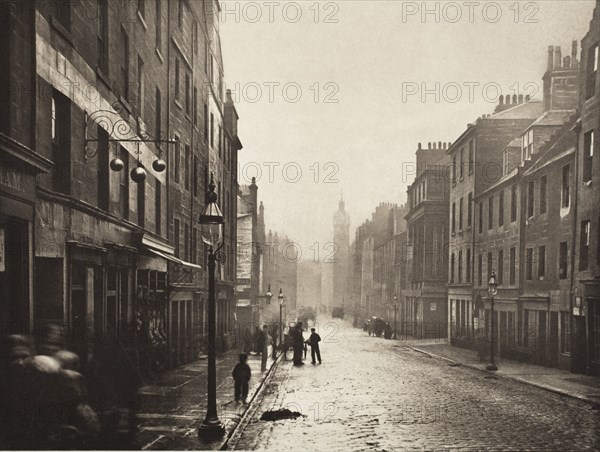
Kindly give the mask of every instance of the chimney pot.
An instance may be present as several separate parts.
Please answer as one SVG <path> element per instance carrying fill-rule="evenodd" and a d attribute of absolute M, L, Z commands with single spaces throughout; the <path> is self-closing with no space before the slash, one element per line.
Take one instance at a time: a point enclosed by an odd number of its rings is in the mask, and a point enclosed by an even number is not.
<path fill-rule="evenodd" d="M 554 52 L 554 69 L 559 69 L 561 68 L 562 60 L 562 55 L 561 48 L 560 46 L 556 46 Z"/>
<path fill-rule="evenodd" d="M 524 97 L 523 94 L 520 94 L 518 98 L 518 103 L 520 104 L 524 103 L 523 102 Z"/>
<path fill-rule="evenodd" d="M 418 150 L 421 150 L 422 148 L 422 143 L 419 142 L 418 145 Z"/>
<path fill-rule="evenodd" d="M 554 67 L 554 59 L 553 61 L 554 55 L 554 46 L 549 46 L 548 51 L 548 56 L 547 69 L 548 71 L 552 71 Z"/>
<path fill-rule="evenodd" d="M 504 102 L 504 97 L 505 96 L 501 95 L 499 97 L 499 105 L 502 106 Z"/>
<path fill-rule="evenodd" d="M 578 43 L 578 41 L 577 40 L 573 40 L 572 43 L 571 63 L 573 68 L 576 68 L 577 66 Z"/>
<path fill-rule="evenodd" d="M 514 94 L 512 98 L 512 104 L 515 105 L 518 103 L 518 98 L 516 94 Z"/>
<path fill-rule="evenodd" d="M 433 148 L 431 148 L 435 150 L 436 148 L 436 144 L 437 143 L 433 142 Z"/>
<path fill-rule="evenodd" d="M 528 102 L 531 100 L 531 96 L 530 95 L 526 95 L 525 99 L 527 103 Z"/>
<path fill-rule="evenodd" d="M 430 142 L 428 142 L 428 149 L 431 149 L 432 147 L 432 143 Z"/>
<path fill-rule="evenodd" d="M 440 140 L 438 143 L 438 149 L 442 149 L 442 143 Z"/>
<path fill-rule="evenodd" d="M 563 59 L 563 68 L 567 69 L 571 67 L 571 57 L 567 55 Z"/>

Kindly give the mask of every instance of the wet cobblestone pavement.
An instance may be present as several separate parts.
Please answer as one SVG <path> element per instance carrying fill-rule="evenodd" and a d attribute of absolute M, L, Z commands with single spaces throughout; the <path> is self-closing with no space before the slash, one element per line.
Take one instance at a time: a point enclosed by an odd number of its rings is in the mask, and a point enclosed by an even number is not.
<path fill-rule="evenodd" d="M 393 451 L 398 450 L 549 450 L 556 451 L 579 450 L 600 450 L 600 412 L 586 403 L 517 382 L 438 360 L 412 350 L 398 342 L 369 336 L 361 330 L 338 321 L 339 330 L 333 335 L 323 334 L 321 325 L 323 365 L 310 365 L 310 355 L 304 366 L 294 368 L 290 362 L 281 362 L 272 379 L 262 392 L 229 444 L 230 448 L 241 450 L 320 450 L 324 451 L 353 450 Z M 285 408 L 302 413 L 301 418 L 275 421 L 261 421 L 260 417 L 266 411 Z"/>

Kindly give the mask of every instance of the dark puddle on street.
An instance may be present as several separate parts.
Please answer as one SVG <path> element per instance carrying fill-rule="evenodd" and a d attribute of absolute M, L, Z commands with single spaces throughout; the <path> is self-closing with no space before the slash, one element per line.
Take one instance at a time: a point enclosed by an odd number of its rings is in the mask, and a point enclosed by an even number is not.
<path fill-rule="evenodd" d="M 269 411 L 264 412 L 259 420 L 270 421 L 274 421 L 288 419 L 294 419 L 304 416 L 298 412 L 293 412 L 288 409 L 282 409 Z"/>

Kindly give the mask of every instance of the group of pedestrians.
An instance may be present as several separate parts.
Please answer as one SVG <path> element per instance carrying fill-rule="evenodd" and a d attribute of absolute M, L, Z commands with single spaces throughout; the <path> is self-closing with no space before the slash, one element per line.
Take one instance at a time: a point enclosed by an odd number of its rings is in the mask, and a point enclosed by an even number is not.
<path fill-rule="evenodd" d="M 66 338 L 63 327 L 50 324 L 43 338 L 35 343 L 24 335 L 12 335 L 3 340 L 1 389 L 2 425 L 0 437 L 0 449 L 122 449 L 133 446 L 136 423 L 135 414 L 138 408 L 137 390 L 141 381 L 125 355 L 113 339 L 107 338 L 100 339 L 84 359 L 66 348 Z"/>
<path fill-rule="evenodd" d="M 321 339 L 315 328 L 311 328 L 311 334 L 308 340 L 304 340 L 304 338 L 302 326 L 303 326 L 302 322 L 298 322 L 295 327 L 290 330 L 290 334 L 292 338 L 294 354 L 293 363 L 296 366 L 304 365 L 302 358 L 303 352 L 306 353 L 306 345 L 311 346 L 311 352 L 312 364 L 316 364 L 317 358 L 320 365 L 322 362 L 320 352 L 319 343 Z"/>

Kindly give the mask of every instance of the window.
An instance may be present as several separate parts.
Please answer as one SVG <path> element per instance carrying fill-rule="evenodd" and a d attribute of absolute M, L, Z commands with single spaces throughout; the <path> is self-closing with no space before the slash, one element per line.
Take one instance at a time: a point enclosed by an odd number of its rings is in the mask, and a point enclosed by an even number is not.
<path fill-rule="evenodd" d="M 156 101 L 155 110 L 155 139 L 160 140 L 162 133 L 161 127 L 162 115 L 162 97 L 161 92 L 158 86 L 156 86 L 155 93 L 155 103 Z"/>
<path fill-rule="evenodd" d="M 198 124 L 198 91 L 197 87 L 194 87 L 193 100 L 193 121 L 195 126 L 199 125 Z"/>
<path fill-rule="evenodd" d="M 184 4 L 183 0 L 179 0 L 178 3 L 178 26 L 181 28 L 183 25 L 184 5 Z"/>
<path fill-rule="evenodd" d="M 595 44 L 588 49 L 587 61 L 586 74 L 586 99 L 590 99 L 591 97 L 595 96 L 596 90 L 596 84 L 598 65 L 598 44 Z"/>
<path fill-rule="evenodd" d="M 561 200 L 562 198 L 561 206 L 564 208 L 568 208 L 570 204 L 570 167 L 571 166 L 567 165 L 562 168 L 562 179 Z"/>
<path fill-rule="evenodd" d="M 514 285 L 516 282 L 516 249 L 511 247 L 510 252 L 510 259 L 509 266 L 510 264 L 509 273 L 509 281 L 510 285 Z"/>
<path fill-rule="evenodd" d="M 198 159 L 194 154 L 193 159 L 193 178 L 192 182 L 193 194 L 196 198 L 198 195 L 198 184 L 199 186 L 198 179 Z"/>
<path fill-rule="evenodd" d="M 162 0 L 155 0 L 156 13 L 155 16 L 155 27 L 156 39 L 155 44 L 157 49 L 160 50 L 162 47 Z"/>
<path fill-rule="evenodd" d="M 98 21 L 97 40 L 98 62 L 98 67 L 104 74 L 108 75 L 108 51 L 109 47 L 108 40 L 108 0 L 98 0 Z"/>
<path fill-rule="evenodd" d="M 588 182 L 592 180 L 592 169 L 594 149 L 594 131 L 590 131 L 584 134 L 584 144 L 583 167 L 583 182 Z"/>
<path fill-rule="evenodd" d="M 108 211 L 109 205 L 109 189 L 110 185 L 109 162 L 109 135 L 107 131 L 99 125 L 97 127 L 98 138 L 97 169 L 97 193 L 98 207 L 103 210 Z"/>
<path fill-rule="evenodd" d="M 488 200 L 488 230 L 491 230 L 493 227 L 493 223 L 494 205 L 493 196 L 490 196 Z"/>
<path fill-rule="evenodd" d="M 499 207 L 498 224 L 499 226 L 503 226 L 504 222 L 504 191 L 502 188 L 499 193 Z"/>
<path fill-rule="evenodd" d="M 187 72 L 185 75 L 185 101 L 184 101 L 186 116 L 190 117 L 191 111 L 191 80 L 190 76 Z"/>
<path fill-rule="evenodd" d="M 456 219 L 456 204 L 454 201 L 452 204 L 452 211 L 451 215 L 452 215 L 451 229 L 452 233 L 455 233 Z"/>
<path fill-rule="evenodd" d="M 144 104 L 145 92 L 144 69 L 144 63 L 141 57 L 138 55 L 138 78 L 137 85 L 138 93 L 137 91 L 138 109 L 138 116 L 143 119 L 144 116 Z"/>
<path fill-rule="evenodd" d="M 192 231 L 192 249 L 191 262 L 195 264 L 199 263 L 198 262 L 198 230 L 195 226 Z"/>
<path fill-rule="evenodd" d="M 518 186 L 514 185 L 511 188 L 511 222 L 515 222 L 517 218 L 517 187 Z"/>
<path fill-rule="evenodd" d="M 482 254 L 479 254 L 478 257 L 478 282 L 480 286 L 483 285 L 482 277 L 483 263 L 483 258 Z"/>
<path fill-rule="evenodd" d="M 145 227 L 145 205 L 146 185 L 146 181 L 142 181 L 137 184 L 137 223 L 141 228 Z"/>
<path fill-rule="evenodd" d="M 174 183 L 179 184 L 180 182 L 180 155 L 179 150 L 180 146 L 176 146 L 174 150 L 173 159 L 174 179 Z M 175 137 L 175 141 L 179 142 L 179 138 L 176 134 Z"/>
<path fill-rule="evenodd" d="M 156 234 L 160 236 L 162 231 L 162 223 L 161 225 L 162 217 L 162 187 L 160 182 L 157 178 L 155 181 L 155 230 Z"/>
<path fill-rule="evenodd" d="M 196 55 L 198 54 L 199 46 L 199 39 L 198 22 L 194 20 L 193 25 L 193 38 L 194 54 Z"/>
<path fill-rule="evenodd" d="M 545 246 L 540 246 L 538 249 L 538 276 L 541 280 L 545 277 L 546 269 L 546 253 Z"/>
<path fill-rule="evenodd" d="M 123 169 L 119 173 L 119 193 L 120 195 L 119 200 L 119 204 L 120 214 L 122 218 L 128 220 L 129 218 L 129 159 L 129 154 L 126 149 L 119 145 L 119 158 L 123 161 L 124 165 Z"/>
<path fill-rule="evenodd" d="M 588 269 L 588 259 L 590 240 L 590 229 L 591 225 L 589 219 L 581 222 L 580 239 L 579 268 L 580 272 Z"/>
<path fill-rule="evenodd" d="M 561 336 L 560 343 L 560 349 L 561 353 L 569 354 L 571 350 L 570 343 L 571 330 L 570 325 L 570 312 L 560 312 L 560 330 L 561 328 L 560 335 Z"/>
<path fill-rule="evenodd" d="M 189 249 L 190 241 L 190 228 L 189 224 L 185 223 L 184 226 L 184 251 L 183 256 L 184 254 L 184 260 L 189 260 L 190 248 Z"/>
<path fill-rule="evenodd" d="M 474 159 L 474 143 L 472 140 L 469 142 L 468 159 L 468 173 L 471 174 L 473 173 Z"/>
<path fill-rule="evenodd" d="M 503 284 L 504 259 L 503 250 L 499 250 L 498 253 L 498 257 L 497 268 L 498 266 L 497 273 L 497 282 L 499 285 Z"/>
<path fill-rule="evenodd" d="M 472 225 L 472 211 L 473 197 L 472 193 L 469 193 L 468 196 L 467 215 L 467 226 L 469 229 Z"/>
<path fill-rule="evenodd" d="M 540 214 L 545 214 L 547 211 L 547 176 L 543 176 L 540 180 Z"/>
<path fill-rule="evenodd" d="M 531 129 L 523 135 L 522 140 L 523 144 L 522 145 L 522 161 L 530 160 L 532 155 L 533 141 L 534 136 L 533 133 L 533 129 Z"/>
<path fill-rule="evenodd" d="M 483 231 L 483 202 L 480 202 L 479 204 L 478 227 L 478 232 L 481 234 Z"/>
<path fill-rule="evenodd" d="M 70 190 L 71 168 L 71 107 L 70 100 L 57 90 L 53 90 L 51 102 L 51 124 L 52 160 L 55 166 L 52 171 L 53 190 L 68 194 Z"/>
<path fill-rule="evenodd" d="M 466 252 L 466 282 L 469 283 L 471 282 L 471 249 L 467 247 Z"/>
<path fill-rule="evenodd" d="M 457 171 L 456 166 L 456 155 L 453 155 L 452 160 L 451 177 L 453 185 L 454 184 L 456 184 Z"/>
<path fill-rule="evenodd" d="M 175 250 L 175 256 L 178 257 L 180 256 L 180 223 L 179 219 L 174 219 L 173 241 L 173 243 Z"/>
<path fill-rule="evenodd" d="M 184 170 L 185 176 L 184 175 L 185 181 L 185 189 L 188 190 L 190 189 L 190 185 L 191 165 L 191 150 L 189 145 L 185 145 L 185 166 Z"/>
<path fill-rule="evenodd" d="M 458 254 L 458 283 L 462 283 L 463 282 L 462 275 L 462 266 L 463 258 L 462 260 L 463 254 L 461 249 Z"/>
<path fill-rule="evenodd" d="M 208 135 L 209 137 L 208 130 L 208 109 L 207 104 L 204 104 L 204 137 L 205 141 L 208 141 Z"/>
<path fill-rule="evenodd" d="M 535 191 L 535 185 L 534 181 L 530 181 L 527 185 L 527 214 L 528 218 L 530 218 L 534 216 Z"/>
<path fill-rule="evenodd" d="M 459 222 L 458 220 L 459 226 L 459 230 L 462 231 L 463 227 L 463 199 L 462 196 L 459 200 Z"/>
<path fill-rule="evenodd" d="M 121 73 L 121 94 L 126 101 L 129 101 L 130 96 L 129 87 L 129 78 L 130 56 L 129 51 L 130 53 L 129 38 L 127 33 L 123 28 L 121 36 L 122 40 L 121 44 L 122 48 Z"/>
<path fill-rule="evenodd" d="M 493 254 L 492 252 L 488 252 L 487 255 L 487 276 L 488 282 L 490 278 L 491 278 L 493 270 Z"/>
<path fill-rule="evenodd" d="M 567 242 L 561 242 L 559 246 L 559 279 L 567 279 L 568 263 L 568 246 Z"/>
<path fill-rule="evenodd" d="M 526 279 L 528 280 L 532 280 L 533 268 L 533 248 L 528 248 L 526 251 Z"/>
<path fill-rule="evenodd" d="M 454 283 L 455 273 L 455 254 L 453 253 L 451 254 L 450 265 L 450 282 L 453 283 Z"/>
<path fill-rule="evenodd" d="M 210 145 L 213 146 L 214 146 L 214 116 L 212 112 L 210 115 Z"/>
<path fill-rule="evenodd" d="M 459 165 L 459 176 L 461 180 L 463 179 L 464 175 L 463 173 L 464 169 L 464 148 L 461 148 L 460 152 Z"/>
<path fill-rule="evenodd" d="M 205 42 L 205 53 L 204 66 L 205 72 L 208 76 L 208 62 L 210 54 L 210 49 L 209 44 L 207 39 Z"/>
<path fill-rule="evenodd" d="M 175 61 L 175 100 L 178 101 L 180 100 L 180 67 L 179 58 L 176 58 Z"/>

